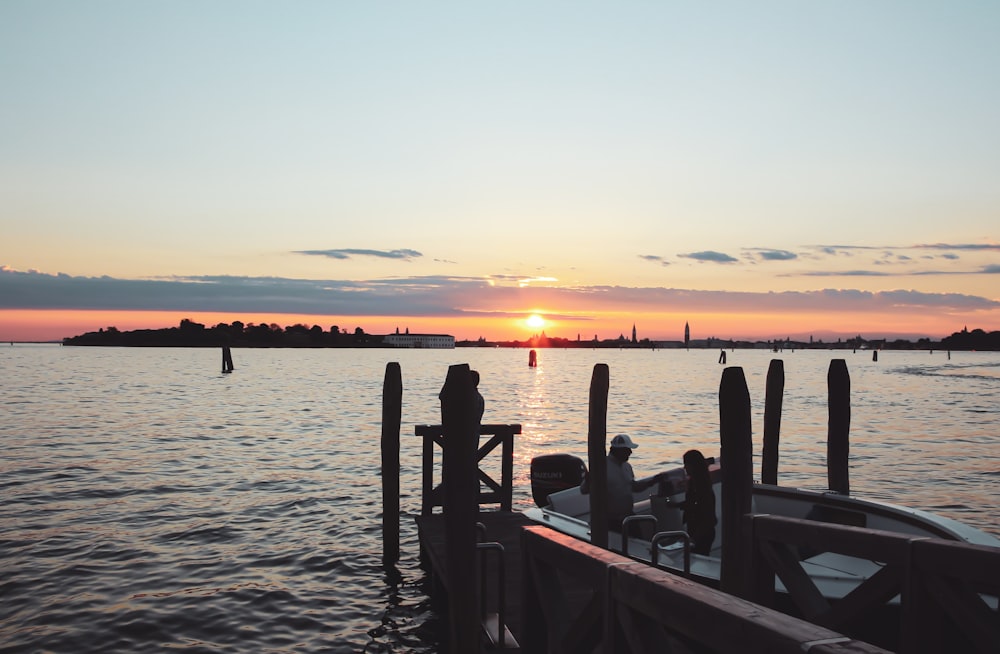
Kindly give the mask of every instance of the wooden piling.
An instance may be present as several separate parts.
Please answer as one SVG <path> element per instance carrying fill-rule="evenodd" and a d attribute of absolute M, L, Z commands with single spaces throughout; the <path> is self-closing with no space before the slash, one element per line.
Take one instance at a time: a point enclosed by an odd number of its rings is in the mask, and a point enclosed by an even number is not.
<path fill-rule="evenodd" d="M 722 548 L 720 587 L 724 592 L 739 595 L 743 590 L 744 553 L 748 550 L 744 541 L 742 516 L 751 511 L 752 483 L 752 456 L 750 398 L 742 367 L 727 367 L 723 373 L 719 391 L 722 488 L 721 508 Z"/>
<path fill-rule="evenodd" d="M 400 505 L 400 484 L 399 480 L 400 468 L 400 438 L 402 387 L 400 363 L 391 362 L 386 365 L 383 388 L 381 447 L 381 460 L 383 503 L 383 565 L 391 565 L 397 562 L 399 558 L 400 525 L 399 521 Z"/>
<path fill-rule="evenodd" d="M 227 345 L 222 347 L 222 373 L 231 373 L 234 369 L 230 346 Z"/>
<path fill-rule="evenodd" d="M 827 450 L 828 484 L 829 489 L 844 495 L 849 495 L 848 457 L 849 453 L 849 433 L 851 412 L 850 399 L 850 376 L 844 359 L 835 359 L 830 362 L 828 373 L 828 408 L 829 412 Z"/>
<path fill-rule="evenodd" d="M 537 354 L 536 350 L 532 349 L 529 353 L 529 359 L 528 363 L 529 367 L 537 367 Z"/>
<path fill-rule="evenodd" d="M 607 364 L 598 363 L 594 366 L 590 388 L 589 403 L 588 438 L 588 467 L 591 525 L 591 541 L 594 545 L 606 549 L 608 545 L 607 465 L 606 461 L 607 415 L 607 406 L 609 387 L 609 369 Z"/>
<path fill-rule="evenodd" d="M 777 479 L 781 417 L 783 400 L 784 374 L 783 360 L 777 359 L 772 359 L 769 366 L 766 383 L 761 480 L 762 483 L 776 485 Z"/>
<path fill-rule="evenodd" d="M 440 395 L 444 446 L 442 457 L 442 482 L 444 493 L 445 547 L 448 560 L 450 632 L 450 652 L 477 652 L 480 648 L 478 595 L 476 591 L 476 524 L 478 516 L 478 468 L 476 458 L 478 447 L 477 429 L 478 423 L 476 392 L 469 364 L 450 365 L 445 383 Z"/>

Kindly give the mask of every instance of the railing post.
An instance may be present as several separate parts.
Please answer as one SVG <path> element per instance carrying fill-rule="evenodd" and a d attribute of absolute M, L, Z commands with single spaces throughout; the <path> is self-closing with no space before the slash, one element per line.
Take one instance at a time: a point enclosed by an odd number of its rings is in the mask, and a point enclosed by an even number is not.
<path fill-rule="evenodd" d="M 434 445 L 434 437 L 430 432 L 424 431 L 422 438 L 422 481 L 421 516 L 429 516 L 433 513 L 434 501 L 434 481 L 433 477 Z"/>
<path fill-rule="evenodd" d="M 776 485 L 779 455 L 779 443 L 784 384 L 784 372 L 783 361 L 779 359 L 773 359 L 770 363 L 766 383 L 761 480 L 765 484 Z"/>
<path fill-rule="evenodd" d="M 501 510 L 509 512 L 512 511 L 513 479 L 513 463 L 514 429 L 509 425 L 505 425 L 503 439 L 502 449 L 501 480 L 502 491 L 501 502 Z"/>
<path fill-rule="evenodd" d="M 589 403 L 588 438 L 589 492 L 590 496 L 591 534 L 591 543 L 605 550 L 608 546 L 607 470 L 606 455 L 607 417 L 607 406 L 609 387 L 609 369 L 607 364 L 598 363 L 594 366 L 590 388 Z"/>
<path fill-rule="evenodd" d="M 744 589 L 743 566 L 746 547 L 742 523 L 743 515 L 751 511 L 752 483 L 752 453 L 750 407 L 750 398 L 742 367 L 727 367 L 723 373 L 719 392 L 722 488 L 721 509 L 722 537 L 722 553 L 720 583 L 721 591 L 740 596 Z"/>
<path fill-rule="evenodd" d="M 381 448 L 381 469 L 383 496 L 383 565 L 391 565 L 399 560 L 399 539 L 400 535 L 399 518 L 400 507 L 399 496 L 401 404 L 402 398 L 402 388 L 400 364 L 396 362 L 390 362 L 386 366 L 383 389 Z"/>

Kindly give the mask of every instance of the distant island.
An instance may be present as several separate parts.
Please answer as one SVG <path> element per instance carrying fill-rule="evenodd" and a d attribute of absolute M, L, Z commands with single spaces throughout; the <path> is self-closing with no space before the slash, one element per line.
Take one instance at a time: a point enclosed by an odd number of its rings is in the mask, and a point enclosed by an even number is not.
<path fill-rule="evenodd" d="M 257 324 L 235 321 L 230 324 L 222 323 L 211 327 L 184 318 L 177 327 L 127 331 L 111 327 L 63 339 L 64 346 L 189 347 L 307 348 L 393 348 L 384 335 L 367 334 L 360 326 L 351 332 L 332 325 L 327 331 L 317 325 L 309 326 L 299 324 L 283 327 L 276 324 Z M 785 340 L 753 341 L 712 338 L 683 341 L 658 341 L 636 338 L 634 328 L 631 339 L 624 335 L 611 339 L 570 339 L 547 336 L 543 333 L 521 341 L 488 341 L 483 338 L 473 341 L 455 341 L 455 347 L 569 348 L 635 348 L 658 349 L 696 348 L 793 350 L 798 349 L 982 350 L 1000 352 L 1000 331 L 968 330 L 964 328 L 939 341 L 923 338 L 913 341 L 908 340 L 866 339 L 861 336 L 827 342 L 820 339 L 805 341 Z"/>

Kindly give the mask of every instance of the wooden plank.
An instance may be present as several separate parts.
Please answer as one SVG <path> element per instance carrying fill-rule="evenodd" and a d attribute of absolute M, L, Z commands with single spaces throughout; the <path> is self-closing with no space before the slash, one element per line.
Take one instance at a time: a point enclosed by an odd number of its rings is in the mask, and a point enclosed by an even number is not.
<path fill-rule="evenodd" d="M 830 604 L 818 589 L 810 576 L 804 570 L 797 556 L 792 552 L 786 544 L 767 541 L 760 541 L 759 546 L 761 553 L 775 573 L 785 586 L 794 603 L 806 619 L 814 621 L 820 616 L 829 612 Z"/>
<path fill-rule="evenodd" d="M 720 652 L 748 652 L 764 654 L 776 654 L 827 651 L 885 653 L 884 649 L 846 637 L 830 630 L 701 585 L 663 570 L 646 566 L 611 569 L 609 591 L 611 600 L 628 606 L 654 619 L 669 631 Z M 839 644 L 839 649 L 817 649 L 823 644 Z"/>
<path fill-rule="evenodd" d="M 979 652 L 1000 652 L 1000 618 L 997 610 L 989 607 L 979 593 L 989 594 L 995 598 L 1000 594 L 1000 556 L 995 548 L 933 539 L 913 543 L 912 556 L 913 575 L 918 578 L 915 601 L 919 607 L 905 616 L 904 629 L 939 637 L 943 615 L 948 615 Z M 923 651 L 925 640 L 907 638 L 907 644 L 914 647 L 913 651 Z"/>
<path fill-rule="evenodd" d="M 928 575 L 922 580 L 937 602 L 939 609 L 948 615 L 955 623 L 962 634 L 969 638 L 979 652 L 1000 652 L 1000 626 L 996 611 L 990 608 L 977 593 L 971 591 L 965 583 L 959 580 L 932 575 Z"/>
<path fill-rule="evenodd" d="M 911 535 L 815 521 L 762 514 L 753 516 L 753 532 L 755 537 L 764 540 L 802 546 L 815 550 L 836 552 L 844 555 L 887 563 L 903 563 L 907 560 L 910 543 L 917 539 Z"/>
<path fill-rule="evenodd" d="M 875 607 L 884 605 L 901 592 L 904 570 L 904 566 L 892 564 L 884 567 L 841 599 L 825 614 L 818 616 L 818 622 L 832 629 L 843 629 L 858 620 Z"/>
<path fill-rule="evenodd" d="M 993 592 L 1000 590 L 1000 554 L 995 547 L 935 539 L 927 539 L 913 543 L 913 566 L 919 570 L 966 580 L 980 585 L 984 590 L 992 588 Z"/>

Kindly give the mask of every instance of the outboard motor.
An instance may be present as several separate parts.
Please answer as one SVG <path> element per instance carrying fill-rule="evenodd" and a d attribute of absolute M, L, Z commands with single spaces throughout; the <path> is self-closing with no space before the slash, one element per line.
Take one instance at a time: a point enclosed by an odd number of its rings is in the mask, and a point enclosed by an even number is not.
<path fill-rule="evenodd" d="M 553 493 L 580 485 L 586 473 L 586 467 L 582 459 L 573 455 L 563 454 L 541 455 L 532 459 L 530 469 L 531 486 L 533 498 L 537 506 L 542 507 L 548 505 L 548 496 Z"/>

